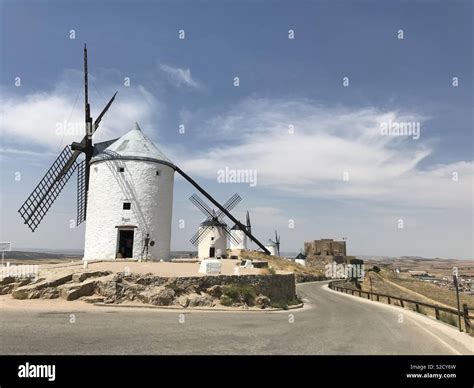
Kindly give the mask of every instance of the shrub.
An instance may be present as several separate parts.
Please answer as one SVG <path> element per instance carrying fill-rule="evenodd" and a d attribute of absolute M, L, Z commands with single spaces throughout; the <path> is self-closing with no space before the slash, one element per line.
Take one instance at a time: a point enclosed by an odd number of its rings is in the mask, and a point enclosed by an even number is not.
<path fill-rule="evenodd" d="M 233 304 L 233 300 L 229 297 L 227 295 L 223 295 L 220 299 L 220 301 L 221 305 L 226 306 L 231 306 Z"/>
<path fill-rule="evenodd" d="M 282 300 L 277 300 L 273 301 L 273 299 L 270 304 L 271 307 L 274 308 L 281 308 L 285 310 L 288 310 L 288 304 L 286 301 Z"/>
<path fill-rule="evenodd" d="M 248 305 L 254 305 L 255 301 L 256 293 L 253 287 L 248 285 L 242 285 L 234 284 L 223 287 L 223 296 L 227 297 L 234 303 L 244 302 Z"/>

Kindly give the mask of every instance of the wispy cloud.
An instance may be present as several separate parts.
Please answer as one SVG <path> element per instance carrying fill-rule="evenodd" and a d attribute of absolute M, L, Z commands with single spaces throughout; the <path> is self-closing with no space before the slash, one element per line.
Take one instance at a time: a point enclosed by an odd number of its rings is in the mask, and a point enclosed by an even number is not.
<path fill-rule="evenodd" d="M 177 87 L 185 86 L 191 88 L 197 89 L 201 87 L 200 83 L 192 78 L 191 72 L 189 68 L 186 69 L 177 67 L 173 67 L 166 64 L 161 64 L 160 69 L 167 75 L 169 80 Z"/>
<path fill-rule="evenodd" d="M 26 149 L 22 149 L 5 147 L 0 147 L 0 155 L 3 154 L 9 154 L 17 156 L 25 156 L 30 157 L 28 156 L 39 157 L 49 157 L 53 155 L 56 155 L 52 152 L 37 152 Z"/>
<path fill-rule="evenodd" d="M 52 90 L 33 92 L 25 95 L 19 90 L 18 94 L 4 90 L 0 96 L 0 114 L 3 118 L 0 122 L 0 130 L 8 144 L 15 144 L 18 148 L 32 145 L 55 151 L 66 144 L 80 140 L 84 134 L 84 124 L 82 100 L 82 75 L 79 71 L 69 70 L 64 73 Z M 134 121 L 139 121 L 142 127 L 151 132 L 158 127 L 161 115 L 165 108 L 157 98 L 142 85 L 127 87 L 120 87 L 118 97 L 100 124 L 100 128 L 93 137 L 95 141 L 107 140 L 121 135 L 133 127 Z M 94 118 L 98 115 L 117 88 L 117 84 L 102 77 L 91 77 L 92 81 L 100 85 L 100 96 L 96 94 L 97 88 L 90 88 L 90 99 L 92 103 Z"/>
<path fill-rule="evenodd" d="M 473 174 L 473 161 L 459 161 L 455 163 L 434 165 L 428 168 L 421 168 L 419 163 L 434 152 L 428 142 L 405 137 L 381 136 L 381 123 L 389 121 L 420 121 L 424 132 L 426 118 L 411 112 L 386 112 L 375 109 L 350 109 L 318 106 L 306 100 L 290 101 L 251 98 L 243 102 L 227 113 L 209 119 L 201 129 L 218 140 L 219 136 L 224 141 L 210 149 L 195 151 L 180 163 L 189 173 L 216 180 L 217 171 L 225 166 L 235 169 L 256 169 L 258 173 L 258 185 L 296 196 L 349 199 L 366 199 L 374 202 L 433 207 L 454 207 L 467 208 L 471 206 Z M 457 173 L 459 181 L 453 180 L 453 173 Z M 295 130 L 292 134 L 289 128 L 291 124 Z"/>

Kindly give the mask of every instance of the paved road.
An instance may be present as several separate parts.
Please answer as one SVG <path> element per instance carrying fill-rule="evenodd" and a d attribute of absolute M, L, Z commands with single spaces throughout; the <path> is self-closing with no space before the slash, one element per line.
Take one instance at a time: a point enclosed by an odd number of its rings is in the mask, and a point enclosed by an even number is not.
<path fill-rule="evenodd" d="M 298 293 L 308 301 L 304 309 L 276 312 L 184 312 L 185 323 L 179 323 L 181 311 L 166 311 L 154 309 L 127 309 L 105 308 L 75 312 L 77 323 L 69 323 L 69 312 L 18 312 L 14 310 L 0 311 L 0 354 L 326 354 L 439 354 L 468 353 L 467 347 L 451 341 L 450 346 L 438 338 L 443 336 L 442 332 L 433 334 L 406 315 L 403 323 L 399 323 L 399 311 L 393 311 L 374 303 L 368 303 L 324 289 L 324 283 L 298 284 Z"/>

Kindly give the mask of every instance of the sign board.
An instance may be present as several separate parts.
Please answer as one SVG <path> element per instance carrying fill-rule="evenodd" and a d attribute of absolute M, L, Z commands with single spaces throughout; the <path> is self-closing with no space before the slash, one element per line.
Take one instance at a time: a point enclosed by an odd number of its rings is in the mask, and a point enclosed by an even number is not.
<path fill-rule="evenodd" d="M 0 251 L 11 251 L 11 242 L 0 242 Z"/>
<path fill-rule="evenodd" d="M 253 260 L 246 260 L 242 261 L 242 262 L 240 266 L 242 268 L 254 268 L 252 261 Z"/>
<path fill-rule="evenodd" d="M 214 259 L 204 259 L 206 260 L 202 260 L 198 271 L 199 273 L 208 274 L 220 274 L 221 272 L 222 264 L 220 260 Z"/>

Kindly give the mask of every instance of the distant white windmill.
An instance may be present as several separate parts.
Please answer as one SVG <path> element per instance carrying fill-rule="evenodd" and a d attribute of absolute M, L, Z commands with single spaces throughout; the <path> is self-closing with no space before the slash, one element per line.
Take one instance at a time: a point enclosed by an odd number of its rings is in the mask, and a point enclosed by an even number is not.
<path fill-rule="evenodd" d="M 190 201 L 206 215 L 206 220 L 200 223 L 198 230 L 194 236 L 190 240 L 192 244 L 198 247 L 198 257 L 201 259 L 217 257 L 216 256 L 219 252 L 222 254 L 226 253 L 228 238 L 234 244 L 240 244 L 240 240 L 234 236 L 228 226 L 224 223 L 222 219 L 224 215 L 222 211 L 217 212 L 212 209 L 195 194 L 190 197 Z M 232 209 L 241 201 L 241 197 L 237 194 L 234 194 L 223 206 L 228 212 Z"/>
<path fill-rule="evenodd" d="M 275 231 L 275 241 L 268 239 L 267 244 L 266 242 L 265 246 L 268 250 L 272 256 L 280 256 L 280 237 L 277 233 L 277 231 Z"/>
<path fill-rule="evenodd" d="M 231 229 L 231 235 L 235 238 L 230 240 L 230 248 L 233 250 L 247 250 L 247 237 L 243 229 L 244 228 L 248 229 L 246 230 L 251 233 L 251 228 L 249 212 L 247 210 L 246 217 L 246 226 L 240 225 L 235 224 Z"/>

